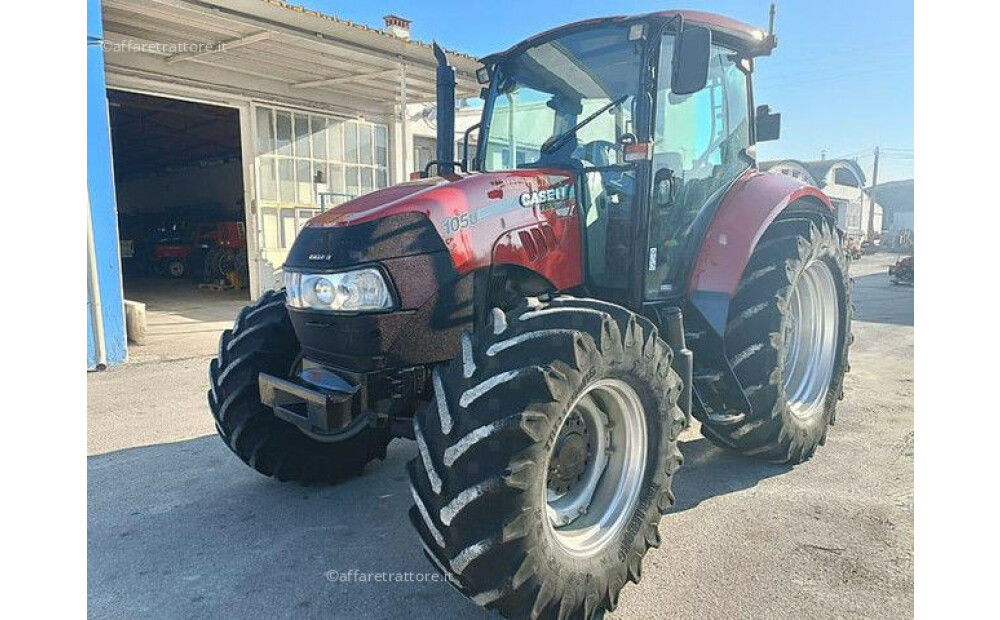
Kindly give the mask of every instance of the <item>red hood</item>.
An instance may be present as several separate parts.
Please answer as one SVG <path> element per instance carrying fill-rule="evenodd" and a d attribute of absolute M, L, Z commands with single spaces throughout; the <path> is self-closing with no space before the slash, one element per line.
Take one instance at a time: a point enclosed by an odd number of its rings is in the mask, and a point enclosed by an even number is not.
<path fill-rule="evenodd" d="M 560 288 L 577 285 L 580 280 L 580 254 L 574 172 L 556 169 L 534 169 L 454 175 L 412 181 L 374 192 L 337 206 L 307 222 L 309 228 L 341 228 L 407 213 L 421 213 L 429 220 L 451 255 L 459 275 L 498 262 L 516 263 L 540 273 Z"/>
<path fill-rule="evenodd" d="M 409 199 L 431 191 L 437 186 L 447 184 L 448 180 L 438 177 L 434 177 L 404 183 L 367 194 L 334 207 L 310 220 L 306 226 L 318 227 L 347 226 L 401 212 L 410 211 L 405 205 Z"/>
<path fill-rule="evenodd" d="M 511 171 L 451 175 L 447 177 L 438 176 L 406 182 L 370 193 L 339 205 L 311 219 L 306 225 L 313 227 L 334 227 L 347 226 L 406 212 L 420 212 L 433 220 L 454 216 L 492 203 L 498 200 L 518 199 L 522 193 L 539 191 L 572 178 L 572 173 L 562 170 L 517 170 Z"/>

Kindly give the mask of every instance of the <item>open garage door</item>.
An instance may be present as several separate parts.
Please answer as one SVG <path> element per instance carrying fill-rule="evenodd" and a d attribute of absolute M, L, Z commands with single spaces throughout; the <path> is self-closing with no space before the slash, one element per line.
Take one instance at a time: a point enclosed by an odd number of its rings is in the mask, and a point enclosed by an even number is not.
<path fill-rule="evenodd" d="M 125 299 L 146 303 L 151 336 L 165 347 L 184 347 L 185 334 L 195 333 L 191 323 L 228 322 L 249 298 L 248 229 L 245 212 L 239 111 L 237 109 L 110 89 L 108 95 Z M 162 351 L 162 356 L 173 357 L 174 351 Z"/>

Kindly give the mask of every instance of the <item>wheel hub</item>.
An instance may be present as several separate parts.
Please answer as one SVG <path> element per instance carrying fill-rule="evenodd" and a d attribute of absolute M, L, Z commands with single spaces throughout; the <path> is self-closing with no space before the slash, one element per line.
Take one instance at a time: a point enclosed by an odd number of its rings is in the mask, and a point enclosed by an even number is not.
<path fill-rule="evenodd" d="M 646 424 L 643 406 L 636 391 L 625 382 L 617 379 L 603 379 L 589 386 L 572 404 L 548 456 L 546 487 L 548 525 L 560 545 L 571 554 L 585 557 L 596 554 L 625 526 L 638 499 L 646 464 Z"/>
<path fill-rule="evenodd" d="M 548 488 L 558 494 L 565 494 L 573 485 L 581 480 L 585 472 L 591 456 L 590 452 L 589 433 L 586 424 L 578 413 L 574 413 L 566 422 L 556 443 L 549 465 Z"/>

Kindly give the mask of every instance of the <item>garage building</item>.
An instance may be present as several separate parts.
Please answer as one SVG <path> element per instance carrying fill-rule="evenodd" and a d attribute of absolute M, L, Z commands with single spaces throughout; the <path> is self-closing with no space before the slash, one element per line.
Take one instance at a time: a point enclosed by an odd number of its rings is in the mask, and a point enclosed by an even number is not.
<path fill-rule="evenodd" d="M 88 369 L 118 363 L 126 358 L 122 297 L 169 309 L 172 302 L 245 301 L 280 283 L 282 261 L 301 226 L 320 211 L 361 194 L 405 180 L 418 164 L 414 133 L 423 130 L 414 113 L 435 100 L 435 62 L 430 44 L 409 39 L 410 21 L 390 14 L 380 30 L 271 0 L 88 0 L 88 168 L 90 204 L 88 230 Z M 474 57 L 451 52 L 447 54 L 458 75 L 457 97 L 475 97 L 479 94 Z"/>

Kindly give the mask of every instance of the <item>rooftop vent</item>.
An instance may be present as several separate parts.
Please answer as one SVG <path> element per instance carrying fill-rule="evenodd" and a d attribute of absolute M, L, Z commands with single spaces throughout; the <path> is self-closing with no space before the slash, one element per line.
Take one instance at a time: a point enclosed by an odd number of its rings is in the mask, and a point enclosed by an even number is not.
<path fill-rule="evenodd" d="M 384 31 L 389 34 L 406 40 L 410 40 L 410 30 L 411 20 L 406 19 L 392 14 L 383 16 L 385 26 Z"/>

